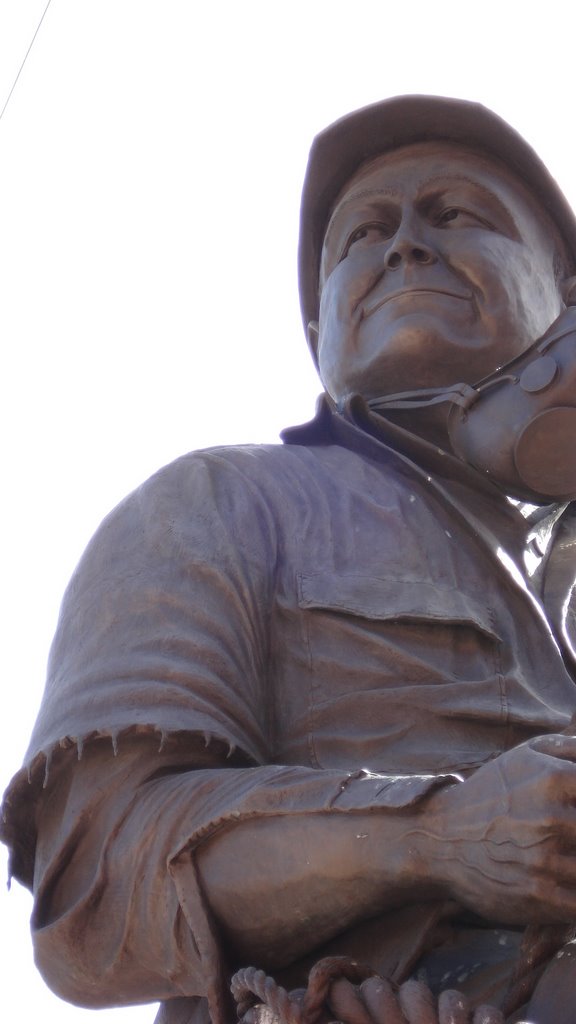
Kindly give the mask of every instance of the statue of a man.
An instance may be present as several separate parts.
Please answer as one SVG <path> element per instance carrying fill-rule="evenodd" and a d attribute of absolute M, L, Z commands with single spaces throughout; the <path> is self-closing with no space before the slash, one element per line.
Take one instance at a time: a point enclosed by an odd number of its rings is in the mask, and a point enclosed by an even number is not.
<path fill-rule="evenodd" d="M 417 976 L 434 994 L 458 988 L 473 1007 L 486 1002 L 507 1007 L 523 958 L 530 968 L 515 1009 L 531 997 L 552 1006 L 542 991 L 576 919 L 576 740 L 568 729 L 576 704 L 569 596 L 576 573 L 576 524 L 568 501 L 573 486 L 545 483 L 575 469 L 553 470 L 556 440 L 511 457 L 521 482 L 515 487 L 495 469 L 464 458 L 451 433 L 455 408 L 463 422 L 483 401 L 474 385 L 524 354 L 567 311 L 576 263 L 576 220 L 533 150 L 498 118 L 478 105 L 430 97 L 401 97 L 358 111 L 327 129 L 313 145 L 303 196 L 300 265 L 303 314 L 325 392 L 313 423 L 286 432 L 282 446 L 221 448 L 190 454 L 162 470 L 109 515 L 88 548 L 66 594 L 51 657 L 46 695 L 23 769 L 5 796 L 3 836 L 12 848 L 12 872 L 35 891 L 33 926 L 37 962 L 49 985 L 64 998 L 91 1007 L 163 1000 L 162 1022 L 225 1024 L 230 975 L 249 962 L 272 972 L 287 989 L 303 985 L 310 965 L 331 953 L 359 958 L 395 985 Z M 542 396 L 564 372 L 547 347 L 522 394 Z M 504 420 L 513 400 L 505 398 L 477 434 Z M 526 957 L 526 928 L 541 955 Z M 512 388 L 524 371 L 504 373 Z"/>

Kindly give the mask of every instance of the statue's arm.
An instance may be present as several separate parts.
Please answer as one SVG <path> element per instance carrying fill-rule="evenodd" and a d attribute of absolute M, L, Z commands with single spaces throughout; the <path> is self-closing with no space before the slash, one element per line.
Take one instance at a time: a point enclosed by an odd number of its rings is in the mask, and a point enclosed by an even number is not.
<path fill-rule="evenodd" d="M 278 766 L 224 767 L 226 752 L 216 744 L 209 748 L 181 736 L 159 753 L 157 742 L 135 733 L 121 740 L 115 758 L 107 740 L 87 744 L 80 762 L 73 761 L 70 750 L 55 760 L 39 811 L 35 870 L 33 932 L 36 960 L 47 981 L 63 998 L 90 1006 L 157 1000 L 182 995 L 206 995 L 219 971 L 222 954 L 238 966 L 253 961 L 271 967 L 287 964 L 355 922 L 429 894 L 425 866 L 410 858 L 407 832 L 426 796 L 451 778 L 387 778 L 365 774 Z"/>
<path fill-rule="evenodd" d="M 194 744 L 176 745 L 160 754 L 148 737 L 126 737 L 114 759 L 105 741 L 88 746 L 81 761 L 72 768 L 67 757 L 55 766 L 39 816 L 33 927 L 36 958 L 49 983 L 66 999 L 92 1006 L 193 995 L 208 995 L 224 960 L 237 965 L 253 962 L 271 969 L 289 963 L 355 923 L 398 906 L 433 899 L 452 899 L 494 921 L 514 923 L 567 921 L 576 918 L 574 791 L 575 741 L 567 737 L 542 737 L 499 757 L 462 783 L 447 777 L 402 779 L 291 767 L 210 767 L 216 747 L 203 758 Z"/>

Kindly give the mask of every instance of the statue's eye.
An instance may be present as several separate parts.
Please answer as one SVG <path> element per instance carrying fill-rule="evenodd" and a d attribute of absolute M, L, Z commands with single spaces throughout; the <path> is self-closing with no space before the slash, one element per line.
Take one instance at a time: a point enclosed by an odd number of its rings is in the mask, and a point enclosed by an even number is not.
<path fill-rule="evenodd" d="M 479 214 L 468 209 L 457 207 L 448 207 L 440 212 L 435 220 L 436 226 L 441 228 L 446 227 L 465 228 L 482 227 L 493 231 L 493 225 Z"/>
<path fill-rule="evenodd" d="M 360 226 L 350 235 L 347 241 L 341 259 L 345 258 L 352 250 L 356 251 L 377 244 L 390 237 L 393 231 L 387 224 L 381 223 L 368 223 Z"/>
<path fill-rule="evenodd" d="M 445 224 L 455 220 L 462 215 L 463 211 L 456 208 L 448 208 L 441 213 L 438 219 L 438 224 Z"/>

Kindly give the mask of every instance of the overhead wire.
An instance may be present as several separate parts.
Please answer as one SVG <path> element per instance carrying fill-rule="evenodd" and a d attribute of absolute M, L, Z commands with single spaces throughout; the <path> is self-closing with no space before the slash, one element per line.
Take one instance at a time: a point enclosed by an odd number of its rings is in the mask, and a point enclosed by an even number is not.
<path fill-rule="evenodd" d="M 0 114 L 0 120 L 1 120 L 9 103 L 11 98 L 35 41 L 52 0 L 48 0 L 39 22 L 21 64 Z"/>

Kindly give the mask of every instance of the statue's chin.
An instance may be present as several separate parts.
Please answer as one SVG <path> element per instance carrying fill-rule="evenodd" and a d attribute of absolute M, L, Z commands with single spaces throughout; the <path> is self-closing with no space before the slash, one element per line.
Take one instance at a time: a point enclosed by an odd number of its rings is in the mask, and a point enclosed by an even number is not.
<path fill-rule="evenodd" d="M 431 329 L 429 324 L 412 325 L 375 337 L 366 338 L 351 351 L 341 363 L 325 369 L 323 378 L 330 393 L 337 398 L 344 394 L 359 393 L 369 399 L 410 390 L 448 386 L 457 382 L 473 383 L 484 374 L 485 358 L 478 358 L 482 355 L 463 345 L 460 338 L 452 338 Z"/>

